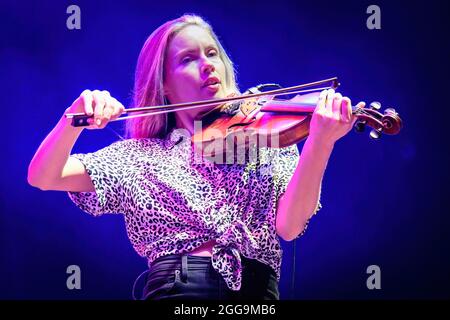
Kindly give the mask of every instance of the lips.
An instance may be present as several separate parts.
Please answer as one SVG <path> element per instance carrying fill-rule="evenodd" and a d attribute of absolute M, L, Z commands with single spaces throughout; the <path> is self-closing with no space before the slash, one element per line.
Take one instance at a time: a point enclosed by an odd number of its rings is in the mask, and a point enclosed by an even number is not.
<path fill-rule="evenodd" d="M 219 84 L 220 82 L 219 78 L 215 77 L 210 77 L 203 83 L 202 87 L 206 87 L 210 85 L 212 85 Z"/>

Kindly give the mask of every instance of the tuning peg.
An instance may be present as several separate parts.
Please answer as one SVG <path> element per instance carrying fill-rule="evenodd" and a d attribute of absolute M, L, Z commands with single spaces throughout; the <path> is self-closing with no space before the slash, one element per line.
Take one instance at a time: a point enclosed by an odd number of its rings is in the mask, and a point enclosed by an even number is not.
<path fill-rule="evenodd" d="M 377 110 L 377 111 L 381 109 L 381 103 L 376 101 L 375 101 L 371 103 L 370 104 L 370 108 L 373 110 Z"/>
<path fill-rule="evenodd" d="M 381 132 L 377 130 L 373 129 L 374 130 L 371 130 L 370 134 L 370 138 L 374 139 L 375 140 L 379 139 L 381 135 Z"/>
<path fill-rule="evenodd" d="M 395 114 L 397 114 L 396 110 L 392 108 L 386 108 L 384 112 L 386 114 L 390 113 Z"/>
<path fill-rule="evenodd" d="M 366 126 L 365 121 L 357 121 L 354 126 L 355 130 L 355 131 L 359 133 L 364 132 Z"/>

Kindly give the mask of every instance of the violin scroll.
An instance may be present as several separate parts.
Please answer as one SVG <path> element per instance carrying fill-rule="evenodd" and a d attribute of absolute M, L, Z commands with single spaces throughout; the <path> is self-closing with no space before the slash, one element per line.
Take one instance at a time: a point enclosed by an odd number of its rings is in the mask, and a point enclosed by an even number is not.
<path fill-rule="evenodd" d="M 399 133 L 402 127 L 402 121 L 398 113 L 393 108 L 389 108 L 385 109 L 384 113 L 380 113 L 381 107 L 381 103 L 375 101 L 370 104 L 369 108 L 361 108 L 357 109 L 354 113 L 358 118 L 358 119 L 354 126 L 356 132 L 363 132 L 366 126 L 373 128 L 370 133 L 370 137 L 373 139 L 377 139 L 383 134 L 394 135 Z"/>

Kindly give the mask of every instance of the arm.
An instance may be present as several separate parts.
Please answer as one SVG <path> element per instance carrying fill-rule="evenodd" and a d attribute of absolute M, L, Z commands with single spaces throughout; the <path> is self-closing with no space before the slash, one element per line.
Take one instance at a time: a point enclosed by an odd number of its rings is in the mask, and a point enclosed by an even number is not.
<path fill-rule="evenodd" d="M 63 116 L 55 127 L 48 135 L 41 144 L 29 165 L 28 172 L 28 183 L 42 190 L 79 191 L 94 191 L 94 186 L 82 163 L 77 159 L 69 156 L 76 141 L 83 130 L 83 127 L 72 127 L 67 119 Z M 97 124 L 94 124 L 94 120 L 90 121 L 89 129 L 100 129 L 105 127 L 109 121 L 116 118 L 122 113 L 124 109 L 123 105 L 115 99 L 111 97 L 107 91 L 93 91 L 85 90 L 75 102 L 66 111 L 66 113 L 84 112 L 89 115 L 93 114 Z"/>
<path fill-rule="evenodd" d="M 327 144 L 322 144 L 309 138 L 305 142 L 301 154 L 299 162 L 283 196 L 279 199 L 277 217 L 277 232 L 285 241 L 290 241 L 296 238 L 304 229 L 308 220 L 317 209 L 320 195 L 321 184 L 327 163 L 333 149 L 333 145 Z"/>
<path fill-rule="evenodd" d="M 307 222 L 317 209 L 320 194 L 321 184 L 327 163 L 331 155 L 335 142 L 349 132 L 357 118 L 352 116 L 350 99 L 342 97 L 339 93 L 335 93 L 333 89 L 321 92 L 318 103 L 311 120 L 310 127 L 310 133 L 303 147 L 300 158 L 293 176 L 290 181 L 285 192 L 279 201 L 277 211 L 276 227 L 278 235 L 286 241 L 290 241 L 296 238 L 304 229 Z M 365 103 L 360 103 L 356 107 L 363 107 Z"/>
<path fill-rule="evenodd" d="M 71 127 L 63 116 L 58 123 L 41 144 L 34 156 L 28 168 L 28 183 L 43 190 L 65 190 L 74 188 L 77 189 L 84 189 L 84 191 L 93 191 L 93 185 L 83 166 L 79 160 L 69 157 L 72 149 L 83 129 Z"/>

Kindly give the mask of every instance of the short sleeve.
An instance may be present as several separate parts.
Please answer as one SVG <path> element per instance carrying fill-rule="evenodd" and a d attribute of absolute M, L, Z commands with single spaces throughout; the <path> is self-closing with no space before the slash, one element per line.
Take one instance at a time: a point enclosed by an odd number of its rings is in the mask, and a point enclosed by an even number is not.
<path fill-rule="evenodd" d="M 97 216 L 107 213 L 113 213 L 115 214 L 124 212 L 124 199 L 125 193 L 123 189 L 123 180 L 124 164 L 123 153 L 124 143 L 120 141 L 112 144 L 96 152 L 84 154 L 74 154 L 70 156 L 81 161 L 91 179 L 95 189 L 95 192 L 68 192 L 69 198 L 82 210 L 92 215 Z"/>
<path fill-rule="evenodd" d="M 275 153 L 272 159 L 272 166 L 274 183 L 278 193 L 279 198 L 286 190 L 288 184 L 294 174 L 296 168 L 299 160 L 299 154 L 296 144 L 288 147 L 278 149 L 274 149 Z"/>

